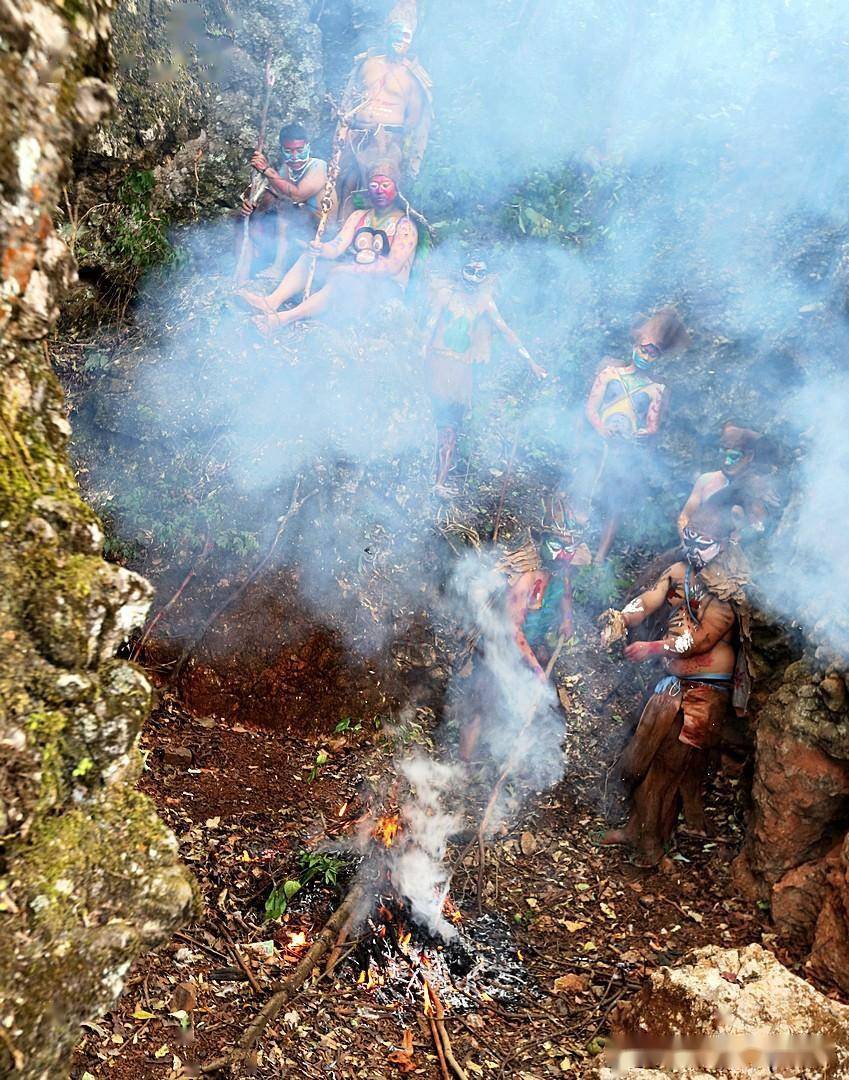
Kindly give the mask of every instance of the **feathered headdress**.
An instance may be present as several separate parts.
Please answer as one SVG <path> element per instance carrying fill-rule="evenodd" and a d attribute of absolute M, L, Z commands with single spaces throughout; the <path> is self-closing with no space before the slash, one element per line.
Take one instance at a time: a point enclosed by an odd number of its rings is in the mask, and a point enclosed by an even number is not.
<path fill-rule="evenodd" d="M 413 33 L 415 33 L 417 26 L 417 9 L 416 0 L 399 0 L 391 10 L 386 21 L 386 25 L 390 26 L 394 24 L 399 24 Z"/>

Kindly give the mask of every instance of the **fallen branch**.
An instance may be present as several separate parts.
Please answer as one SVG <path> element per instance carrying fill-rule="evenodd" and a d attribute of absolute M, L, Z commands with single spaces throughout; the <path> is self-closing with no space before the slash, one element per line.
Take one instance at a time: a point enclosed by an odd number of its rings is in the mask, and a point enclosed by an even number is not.
<path fill-rule="evenodd" d="M 541 688 L 534 696 L 525 719 L 515 739 L 514 748 L 497 779 L 477 832 L 477 841 L 479 852 L 477 899 L 478 912 L 482 912 L 482 903 L 485 867 L 485 852 L 486 836 L 492 816 L 495 811 L 504 783 L 517 766 L 524 752 L 524 737 L 534 721 L 543 697 L 543 692 Z M 566 638 L 561 634 L 545 670 L 546 685 L 565 644 Z"/>
<path fill-rule="evenodd" d="M 285 514 L 278 519 L 278 527 L 271 544 L 265 555 L 253 569 L 248 576 L 212 613 L 194 637 L 185 647 L 178 661 L 172 676 L 172 682 L 178 680 L 186 664 L 217 620 L 245 591 L 270 562 L 285 531 L 290 522 L 299 512 L 305 503 L 317 493 L 317 489 L 299 499 L 300 477 L 295 484 L 289 507 Z"/>
<path fill-rule="evenodd" d="M 253 991 L 256 996 L 262 996 L 262 987 L 252 969 L 226 927 L 223 922 L 219 922 L 219 927 L 236 962 L 245 975 Z"/>
<path fill-rule="evenodd" d="M 150 622 L 130 654 L 130 660 L 135 661 L 141 654 L 154 629 L 165 615 L 179 599 L 196 574 L 199 567 L 213 549 L 213 543 L 208 534 L 200 552 L 176 591 Z"/>
<path fill-rule="evenodd" d="M 440 1060 L 445 1062 L 454 1073 L 458 1080 L 469 1080 L 467 1075 L 454 1056 L 452 1045 L 445 1024 L 445 1012 L 441 1000 L 429 981 L 425 978 L 424 982 L 425 990 L 433 1006 L 433 1012 L 428 1014 L 432 1028 L 436 1033 L 435 1039 L 438 1051 L 441 1051 Z"/>
<path fill-rule="evenodd" d="M 365 888 L 360 885 L 355 885 L 340 906 L 329 919 L 324 928 L 292 973 L 275 986 L 273 993 L 254 1020 L 249 1024 L 239 1042 L 229 1053 L 203 1066 L 201 1070 L 201 1075 L 214 1075 L 226 1072 L 245 1059 L 263 1032 L 301 988 L 336 940 L 342 927 L 358 910 L 365 896 Z"/>

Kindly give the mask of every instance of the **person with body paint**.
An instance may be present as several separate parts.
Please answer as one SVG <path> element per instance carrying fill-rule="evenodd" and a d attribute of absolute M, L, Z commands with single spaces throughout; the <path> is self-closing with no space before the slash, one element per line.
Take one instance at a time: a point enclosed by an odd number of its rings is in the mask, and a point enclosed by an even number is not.
<path fill-rule="evenodd" d="M 308 133 L 300 124 L 292 123 L 283 127 L 280 133 L 280 171 L 272 167 L 264 153 L 256 151 L 250 165 L 267 179 L 268 185 L 256 206 L 243 196 L 239 217 L 251 217 L 250 238 L 256 254 L 271 260 L 259 276 L 279 281 L 292 261 L 291 253 L 294 241 L 306 242 L 314 232 L 320 212 L 319 205 L 327 178 L 327 165 L 325 161 L 312 155 Z"/>
<path fill-rule="evenodd" d="M 425 328 L 424 354 L 428 384 L 437 431 L 437 460 L 434 493 L 441 498 L 451 498 L 458 493 L 449 483 L 458 437 L 471 407 L 475 366 L 491 361 L 492 329 L 496 329 L 527 364 L 534 377 L 546 378 L 546 371 L 532 359 L 531 355 L 503 318 L 493 296 L 493 283 L 486 261 L 479 256 L 464 261 L 457 281 L 437 291 Z"/>
<path fill-rule="evenodd" d="M 344 97 L 343 111 L 346 117 L 344 148 L 337 187 L 340 211 L 343 218 L 350 212 L 352 193 L 366 188 L 365 163 L 377 139 L 389 139 L 398 152 L 405 178 L 413 179 L 418 175 L 429 137 L 432 115 L 432 82 L 426 71 L 410 52 L 417 25 L 417 10 L 415 0 L 400 0 L 387 17 L 385 46 L 357 56 Z"/>
<path fill-rule="evenodd" d="M 269 296 L 243 291 L 240 295 L 249 305 L 264 313 L 254 320 L 259 330 L 266 334 L 279 327 L 321 315 L 329 309 L 343 307 L 353 312 L 370 308 L 384 299 L 401 298 L 406 288 L 417 250 L 418 231 L 406 208 L 402 206 L 398 188 L 400 175 L 397 157 L 390 149 L 375 155 L 368 170 L 369 210 L 352 212 L 334 240 L 312 243 Z M 314 258 L 317 263 L 314 292 L 291 309 L 277 312 L 281 305 L 305 290 Z"/>
<path fill-rule="evenodd" d="M 559 637 L 569 641 L 573 633 L 571 574 L 574 568 L 590 565 L 591 559 L 589 548 L 582 540 L 580 523 L 567 512 L 563 529 L 544 529 L 536 542 L 530 535 L 522 545 L 504 556 L 499 565 L 507 580 L 506 613 L 516 646 L 525 664 L 544 682 L 547 678 L 545 669 L 556 648 Z M 465 715 L 461 729 L 460 754 L 462 760 L 469 761 L 474 753 L 485 719 L 485 710 L 479 706 Z"/>
<path fill-rule="evenodd" d="M 604 562 L 614 541 L 624 511 L 638 499 L 645 497 L 655 443 L 668 402 L 668 389 L 653 376 L 651 369 L 662 357 L 668 357 L 687 347 L 690 338 L 677 312 L 671 308 L 664 308 L 633 330 L 633 353 L 628 361 L 618 362 L 608 358 L 594 380 L 585 407 L 586 418 L 603 441 L 602 457 L 586 499 L 603 509 L 605 524 L 595 557 L 596 564 Z"/>
<path fill-rule="evenodd" d="M 630 845 L 648 865 L 660 864 L 682 808 L 687 826 L 698 834 L 707 834 L 702 792 L 710 751 L 718 745 L 731 704 L 744 711 L 746 702 L 735 692 L 744 679 L 737 634 L 748 633 L 742 556 L 731 538 L 743 515 L 733 487 L 712 495 L 695 513 L 684 529 L 683 558 L 666 569 L 653 586 L 638 596 L 621 611 L 610 610 L 601 617 L 603 644 L 610 646 L 667 604 L 670 614 L 656 641 L 635 641 L 624 648 L 625 659 L 633 664 L 660 660 L 666 670 L 642 712 L 638 727 L 619 759 L 619 771 L 631 790 L 631 806 L 626 826 L 608 831 L 601 843 Z"/>
<path fill-rule="evenodd" d="M 684 532 L 692 516 L 706 500 L 732 483 L 738 486 L 755 473 L 759 474 L 764 481 L 760 486 L 763 492 L 762 498 L 750 500 L 748 527 L 753 533 L 763 533 L 770 508 L 778 501 L 775 495 L 769 492 L 762 460 L 763 436 L 758 432 L 731 422 L 726 422 L 721 429 L 720 442 L 720 469 L 700 474 L 677 520 L 679 536 L 683 539 Z"/>

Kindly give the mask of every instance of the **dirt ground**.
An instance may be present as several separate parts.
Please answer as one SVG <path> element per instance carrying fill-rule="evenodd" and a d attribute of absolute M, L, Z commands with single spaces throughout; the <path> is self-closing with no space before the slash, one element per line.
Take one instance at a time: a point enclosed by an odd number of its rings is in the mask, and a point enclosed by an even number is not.
<path fill-rule="evenodd" d="M 342 841 L 366 809 L 378 809 L 399 752 L 445 738 L 426 717 L 394 731 L 361 725 L 312 738 L 188 714 L 166 694 L 143 737 L 147 766 L 142 785 L 179 838 L 182 853 L 198 879 L 204 907 L 196 922 L 134 967 L 116 1010 L 87 1028 L 76 1052 L 73 1079 L 198 1076 L 200 1066 L 233 1045 L 280 979 L 292 970 L 346 892 L 345 870 L 334 888 L 315 881 L 295 896 L 283 917 L 268 921 L 263 906 L 274 884 L 299 876 L 298 852 Z M 759 908 L 737 898 L 730 880 L 730 862 L 742 839 L 741 780 L 723 771 L 712 784 L 708 811 L 715 836 L 708 842 L 678 835 L 671 874 L 640 869 L 620 850 L 600 848 L 606 808 L 616 810 L 606 772 L 637 706 L 631 689 L 629 706 L 610 679 L 608 659 L 596 653 L 587 623 L 556 670 L 565 701 L 564 779 L 545 794 L 513 791 L 513 814 L 490 845 L 482 906 L 508 924 L 527 981 L 520 998 L 506 1005 L 483 994 L 467 1008 L 449 1009 L 446 1022 L 456 1057 L 469 1076 L 534 1080 L 556 1075 L 591 1076 L 598 1063 L 611 1012 L 655 966 L 676 963 L 689 949 L 710 943 L 732 947 L 758 940 L 799 971 L 793 957 L 781 953 Z M 259 1042 L 252 1073 L 258 1076 L 390 1078 L 406 1074 L 437 1079 L 441 1074 L 420 999 L 366 985 L 352 957 L 310 984 L 291 1001 Z M 450 897 L 462 914 L 461 931 L 477 921 L 477 851 L 470 852 L 455 873 Z M 481 772 L 467 796 L 468 835 L 473 835 L 475 810 L 484 803 L 493 778 Z M 455 860 L 467 837 L 458 837 Z"/>

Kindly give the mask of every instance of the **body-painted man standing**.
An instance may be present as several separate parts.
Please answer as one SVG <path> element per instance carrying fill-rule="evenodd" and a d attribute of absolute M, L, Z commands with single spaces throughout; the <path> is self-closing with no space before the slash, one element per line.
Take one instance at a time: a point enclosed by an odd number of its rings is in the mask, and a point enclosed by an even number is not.
<path fill-rule="evenodd" d="M 451 498 L 456 492 L 448 483 L 453 464 L 458 436 L 471 406 L 475 366 L 490 361 L 492 329 L 496 329 L 527 363 L 535 377 L 544 378 L 546 371 L 533 361 L 530 354 L 503 318 L 492 295 L 492 285 L 486 261 L 475 257 L 463 265 L 459 281 L 437 291 L 425 329 L 425 357 L 429 389 L 437 431 L 437 464 L 434 491 L 442 498 Z"/>
<path fill-rule="evenodd" d="M 631 809 L 626 827 L 609 831 L 602 843 L 632 845 L 649 865 L 660 863 L 682 807 L 687 826 L 700 833 L 706 832 L 702 790 L 709 752 L 718 744 L 729 707 L 745 708 L 734 686 L 738 670 L 738 615 L 746 621 L 745 572 L 740 554 L 730 538 L 742 513 L 731 488 L 715 495 L 694 514 L 684 531 L 683 559 L 666 568 L 654 585 L 630 602 L 622 611 L 608 611 L 603 617 L 602 642 L 610 645 L 667 604 L 672 611 L 657 640 L 633 642 L 625 647 L 625 659 L 635 664 L 659 658 L 668 673 L 659 682 L 644 709 L 637 728 L 619 760 L 622 776 L 631 786 Z"/>
<path fill-rule="evenodd" d="M 506 554 L 499 565 L 507 580 L 506 615 L 515 645 L 526 665 L 542 680 L 546 679 L 545 669 L 557 646 L 558 638 L 569 639 L 573 632 L 572 594 L 570 577 L 572 569 L 588 565 L 592 559 L 589 550 L 581 538 L 578 524 L 570 517 L 568 522 L 573 531 L 544 530 L 537 544 L 530 536 L 520 547 Z M 465 719 L 461 734 L 460 753 L 462 759 L 468 761 L 474 752 L 485 720 L 484 709 L 480 704 Z"/>
<path fill-rule="evenodd" d="M 378 138 L 391 140 L 400 155 L 404 177 L 414 178 L 418 175 L 429 136 L 431 120 L 431 81 L 426 71 L 409 53 L 417 25 L 416 0 L 403 0 L 391 10 L 387 20 L 385 47 L 358 56 L 345 94 L 346 138 L 337 188 L 342 216 L 350 212 L 350 197 L 355 190 L 365 190 L 367 182 L 364 163 Z"/>
<path fill-rule="evenodd" d="M 660 428 L 668 397 L 667 388 L 655 379 L 651 371 L 652 365 L 662 357 L 671 355 L 689 345 L 689 336 L 675 309 L 665 308 L 635 329 L 632 334 L 634 345 L 630 359 L 625 362 L 609 361 L 598 373 L 586 402 L 585 413 L 589 422 L 604 442 L 602 462 L 597 473 L 598 478 L 589 494 L 603 509 L 606 521 L 595 559 L 598 564 L 606 559 L 617 533 L 622 515 L 630 503 L 644 499 L 654 442 Z"/>

